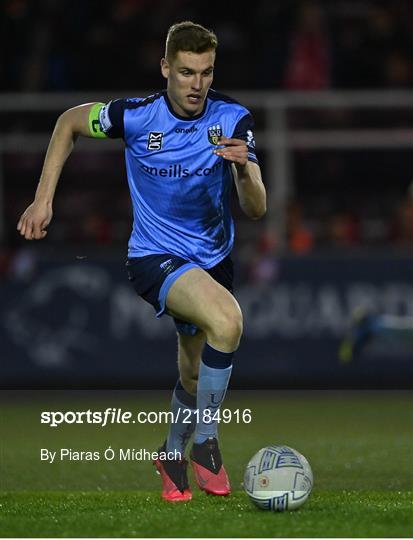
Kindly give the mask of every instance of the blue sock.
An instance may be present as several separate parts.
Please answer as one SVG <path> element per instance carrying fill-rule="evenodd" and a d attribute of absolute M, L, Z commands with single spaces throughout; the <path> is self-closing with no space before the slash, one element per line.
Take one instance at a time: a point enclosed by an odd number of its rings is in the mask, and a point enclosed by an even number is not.
<path fill-rule="evenodd" d="M 218 423 L 217 419 L 210 421 L 207 420 L 215 415 L 224 399 L 228 385 L 232 369 L 232 358 L 235 352 L 227 353 L 218 351 L 206 343 L 200 364 L 197 393 L 197 406 L 199 417 L 199 421 L 196 427 L 194 442 L 198 444 L 203 443 L 208 437 L 217 437 L 217 431 Z M 210 414 L 204 414 L 209 412 Z"/>
<path fill-rule="evenodd" d="M 182 459 L 184 456 L 185 449 L 190 438 L 195 430 L 196 424 L 195 407 L 196 409 L 196 398 L 187 392 L 183 387 L 179 378 L 173 393 L 171 404 L 171 408 L 175 421 L 177 418 L 179 422 L 171 423 L 167 439 L 166 449 L 168 453 L 176 451 L 181 453 Z"/>

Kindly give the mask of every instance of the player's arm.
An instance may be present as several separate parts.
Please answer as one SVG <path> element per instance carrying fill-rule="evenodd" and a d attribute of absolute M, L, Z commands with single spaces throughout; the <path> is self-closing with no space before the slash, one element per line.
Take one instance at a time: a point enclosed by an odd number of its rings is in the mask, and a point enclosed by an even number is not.
<path fill-rule="evenodd" d="M 34 201 L 23 213 L 16 228 L 24 238 L 28 240 L 44 238 L 47 233 L 46 229 L 53 216 L 52 205 L 56 188 L 63 166 L 71 152 L 78 136 L 107 138 L 99 126 L 99 111 L 104 105 L 97 103 L 90 103 L 75 107 L 66 111 L 58 118 L 48 147 Z"/>
<path fill-rule="evenodd" d="M 262 179 L 260 168 L 258 164 L 252 161 L 248 160 L 248 148 L 246 142 L 240 139 L 234 138 L 221 137 L 219 143 L 225 147 L 213 151 L 214 153 L 232 162 L 232 168 L 236 187 L 241 207 L 245 214 L 252 219 L 259 219 L 266 213 L 266 191 Z"/>

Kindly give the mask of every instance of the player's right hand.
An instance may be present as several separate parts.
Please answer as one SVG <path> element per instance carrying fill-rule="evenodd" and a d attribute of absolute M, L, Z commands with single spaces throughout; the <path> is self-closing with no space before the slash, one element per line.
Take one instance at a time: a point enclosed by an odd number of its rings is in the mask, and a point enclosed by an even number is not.
<path fill-rule="evenodd" d="M 26 240 L 39 240 L 44 238 L 47 234 L 46 229 L 52 219 L 53 213 L 51 205 L 47 203 L 38 202 L 34 201 L 23 213 L 18 223 L 17 229 Z"/>

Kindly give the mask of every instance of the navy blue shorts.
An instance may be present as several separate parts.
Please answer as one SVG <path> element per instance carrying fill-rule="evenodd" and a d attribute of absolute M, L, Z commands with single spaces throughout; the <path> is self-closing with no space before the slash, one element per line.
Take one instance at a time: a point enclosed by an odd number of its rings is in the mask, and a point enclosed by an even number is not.
<path fill-rule="evenodd" d="M 133 285 L 138 295 L 153 306 L 156 312 L 156 317 L 160 317 L 167 312 L 166 305 L 166 298 L 170 288 L 177 278 L 191 268 L 200 268 L 199 266 L 178 256 L 167 254 L 160 255 L 152 255 L 136 258 L 128 258 L 126 264 L 129 280 Z M 233 262 L 229 255 L 215 266 L 205 271 L 214 279 L 233 294 Z M 197 327 L 191 323 L 174 318 L 178 332 L 184 334 L 195 335 Z"/>

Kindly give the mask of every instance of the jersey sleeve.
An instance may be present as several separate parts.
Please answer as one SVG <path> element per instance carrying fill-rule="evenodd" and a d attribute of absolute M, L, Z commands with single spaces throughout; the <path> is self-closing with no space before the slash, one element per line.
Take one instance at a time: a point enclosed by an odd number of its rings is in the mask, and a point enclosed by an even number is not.
<path fill-rule="evenodd" d="M 237 123 L 231 138 L 235 138 L 243 140 L 246 142 L 248 150 L 248 160 L 254 162 L 258 164 L 258 161 L 255 150 L 255 141 L 253 133 L 254 121 L 252 115 L 248 113 L 240 119 Z"/>
<path fill-rule="evenodd" d="M 117 99 L 106 104 L 102 103 L 96 103 L 92 108 L 89 115 L 89 128 L 91 136 L 97 138 L 124 138 L 124 120 L 125 100 L 121 99 Z"/>

